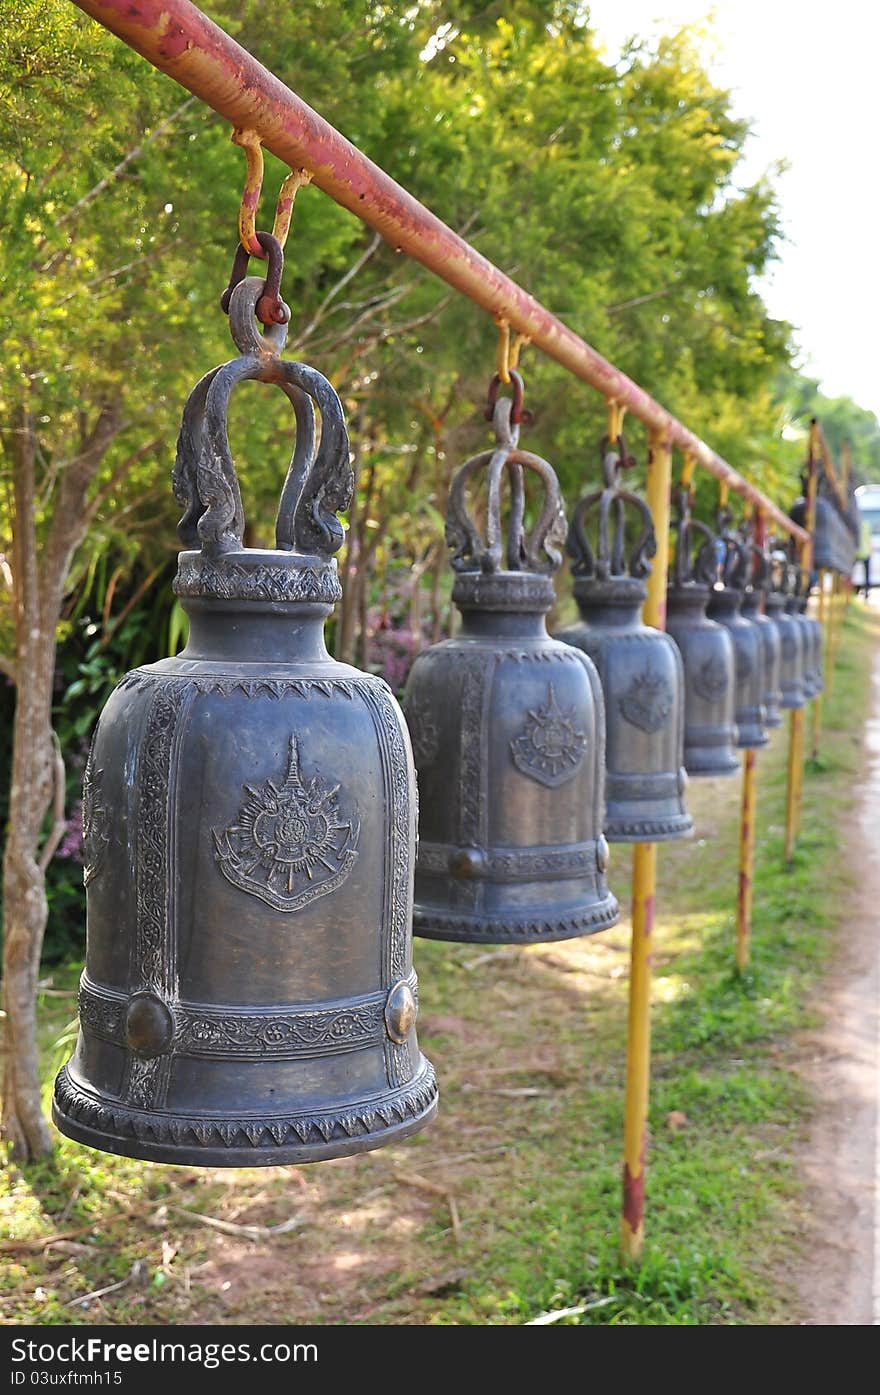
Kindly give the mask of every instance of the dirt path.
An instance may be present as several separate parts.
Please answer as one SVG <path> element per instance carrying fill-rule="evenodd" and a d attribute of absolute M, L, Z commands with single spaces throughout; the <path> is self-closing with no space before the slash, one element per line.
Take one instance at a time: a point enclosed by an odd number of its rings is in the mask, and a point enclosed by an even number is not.
<path fill-rule="evenodd" d="M 807 1184 L 805 1211 L 812 1224 L 797 1279 L 804 1320 L 808 1325 L 880 1324 L 880 933 L 880 649 L 873 664 L 871 717 L 866 730 L 867 761 L 855 816 L 843 846 L 856 861 L 858 884 L 849 924 L 845 927 L 833 969 L 825 985 L 822 1027 L 810 1037 L 801 1070 L 816 1095 L 816 1112 L 802 1165 Z"/>

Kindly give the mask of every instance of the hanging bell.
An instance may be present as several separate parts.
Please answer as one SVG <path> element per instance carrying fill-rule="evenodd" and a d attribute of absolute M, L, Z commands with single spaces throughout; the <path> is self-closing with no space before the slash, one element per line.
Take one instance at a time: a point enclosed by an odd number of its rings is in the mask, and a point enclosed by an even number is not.
<path fill-rule="evenodd" d="M 551 574 L 560 563 L 566 523 L 555 474 L 546 461 L 517 447 L 523 382 L 511 371 L 515 398 L 490 398 L 497 446 L 468 460 L 457 473 L 450 491 L 446 530 L 455 577 L 452 597 L 462 616 L 459 636 L 427 648 L 414 662 L 403 699 L 420 783 L 420 825 L 414 911 L 414 932 L 432 939 L 496 943 L 551 941 L 597 931 L 616 923 L 619 908 L 605 881 L 609 850 L 601 831 L 604 802 L 604 713 L 598 678 L 590 661 L 547 635 L 544 616 L 555 600 Z M 546 495 L 531 533 L 524 528 L 525 478 L 534 471 Z M 465 492 L 486 482 L 485 539 L 474 522 Z M 510 501 L 506 546 L 502 534 L 502 485 L 506 479 Z"/>
<path fill-rule="evenodd" d="M 811 699 L 823 690 L 824 684 L 822 673 L 822 630 L 818 620 L 807 614 L 810 585 L 809 573 L 804 569 L 797 567 L 796 572 L 793 613 L 802 631 L 804 662 L 804 692 L 807 699 Z"/>
<path fill-rule="evenodd" d="M 784 552 L 776 550 L 771 557 L 771 585 L 765 596 L 765 608 L 767 617 L 778 629 L 780 640 L 780 675 L 781 707 L 786 710 L 803 707 L 806 699 L 804 688 L 804 656 L 805 634 L 797 619 L 789 613 L 790 589 L 793 577 Z"/>
<path fill-rule="evenodd" d="M 682 800 L 687 778 L 683 767 L 685 695 L 682 659 L 672 637 L 641 622 L 640 613 L 646 594 L 645 580 L 656 545 L 650 511 L 642 499 L 621 487 L 617 476 L 623 460 L 629 464 L 621 437 L 615 444 L 601 443 L 604 487 L 580 499 L 572 517 L 567 544 L 575 579 L 573 591 L 580 613 L 579 622 L 559 632 L 558 638 L 589 655 L 597 667 L 605 699 L 607 747 L 607 810 L 605 830 L 609 842 L 666 842 L 690 834 L 693 823 Z M 640 532 L 628 557 L 624 550 L 627 505 L 635 510 Z M 594 550 L 585 532 L 586 517 L 595 508 L 598 512 L 598 547 Z"/>
<path fill-rule="evenodd" d="M 765 713 L 764 724 L 766 728 L 775 728 L 782 724 L 781 706 L 782 694 L 780 685 L 781 665 L 781 644 L 778 628 L 761 608 L 766 602 L 766 595 L 769 584 L 769 561 L 765 549 L 751 539 L 743 539 L 752 568 L 742 597 L 741 616 L 757 627 L 762 648 L 764 687 L 763 701 Z"/>
<path fill-rule="evenodd" d="M 667 592 L 666 629 L 677 645 L 683 662 L 685 693 L 684 764 L 687 775 L 714 775 L 734 773 L 740 767 L 735 748 L 737 733 L 734 719 L 735 671 L 733 643 L 725 627 L 708 618 L 705 612 L 716 573 L 716 538 L 708 527 L 691 516 L 689 487 L 684 486 L 678 491 L 676 549 Z"/>
<path fill-rule="evenodd" d="M 191 623 L 184 652 L 125 675 L 102 712 L 86 768 L 84 798 L 88 955 L 80 989 L 80 1031 L 73 1056 L 57 1077 L 53 1115 L 62 1133 L 98 1149 L 161 1162 L 223 1166 L 298 1163 L 356 1153 L 400 1139 L 422 1127 L 437 1110 L 434 1071 L 418 1051 L 410 924 L 416 805 L 414 774 L 402 714 L 384 681 L 331 660 L 324 646 L 323 624 L 341 594 L 334 555 L 344 539 L 337 511 L 348 506 L 352 490 L 347 433 L 339 398 L 314 368 L 281 359 L 283 326 L 260 335 L 253 316 L 264 282 L 251 277 L 232 293 L 229 322 L 241 356 L 201 378 L 185 406 L 173 478 L 175 495 L 186 508 L 179 530 L 183 545 L 174 588 Z M 297 421 L 296 446 L 280 500 L 274 550 L 244 548 L 241 497 L 227 437 L 226 409 L 233 386 L 247 379 L 279 385 L 291 402 Z"/>
<path fill-rule="evenodd" d="M 720 564 L 720 579 L 710 594 L 707 614 L 727 629 L 734 644 L 735 668 L 735 719 L 737 727 L 737 744 L 739 748 L 754 749 L 767 745 L 768 739 L 764 726 L 765 720 L 764 697 L 765 693 L 763 648 L 758 625 L 743 617 L 741 609 L 747 578 L 747 556 L 745 547 L 731 530 L 729 511 L 721 510 L 719 522 L 719 535 L 723 550 L 723 557 Z"/>

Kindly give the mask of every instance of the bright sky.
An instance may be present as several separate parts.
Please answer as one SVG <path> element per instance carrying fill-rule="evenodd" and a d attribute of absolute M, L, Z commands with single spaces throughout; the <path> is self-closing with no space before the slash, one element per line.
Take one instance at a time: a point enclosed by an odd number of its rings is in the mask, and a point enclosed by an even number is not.
<path fill-rule="evenodd" d="M 791 167 L 777 182 L 787 242 L 780 245 L 781 259 L 758 286 L 773 316 L 795 324 L 803 371 L 819 379 L 827 395 L 848 395 L 880 416 L 880 358 L 875 347 L 880 331 L 880 7 L 875 0 L 762 0 L 612 0 L 591 0 L 592 24 L 614 58 L 627 36 L 649 37 L 697 22 L 712 30 L 703 52 L 714 81 L 732 91 L 734 113 L 749 120 L 753 133 L 738 177 L 747 184 L 782 158 Z"/>

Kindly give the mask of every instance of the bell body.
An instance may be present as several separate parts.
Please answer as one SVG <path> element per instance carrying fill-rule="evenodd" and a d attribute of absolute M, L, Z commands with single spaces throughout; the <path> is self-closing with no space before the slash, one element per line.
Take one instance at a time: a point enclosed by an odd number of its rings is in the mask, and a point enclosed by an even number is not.
<path fill-rule="evenodd" d="M 687 582 L 682 585 L 670 586 L 667 591 L 666 630 L 678 647 L 683 662 L 685 693 L 684 763 L 687 775 L 714 775 L 732 773 L 739 769 L 739 759 L 735 750 L 737 735 L 734 717 L 735 671 L 733 643 L 726 629 L 705 615 L 709 594 L 709 586 L 698 582 Z"/>
<path fill-rule="evenodd" d="M 65 1134 L 107 1151 L 164 1162 L 221 1166 L 297 1163 L 363 1151 L 411 1134 L 434 1115 L 437 1097 L 433 1071 L 419 1052 L 415 1033 L 416 983 L 411 961 L 411 905 L 417 799 L 408 736 L 399 708 L 384 681 L 332 661 L 323 644 L 323 622 L 339 592 L 334 568 L 286 553 L 243 550 L 211 563 L 195 552 L 182 553 L 176 588 L 191 619 L 190 641 L 181 655 L 135 670 L 121 681 L 100 716 L 85 776 L 87 949 L 76 1050 L 57 1081 L 54 1117 Z"/>
<path fill-rule="evenodd" d="M 517 943 L 557 940 L 600 930 L 617 922 L 618 906 L 606 883 L 608 851 L 602 830 L 604 806 L 604 712 L 599 680 L 589 659 L 547 635 L 544 616 L 554 597 L 549 577 L 504 571 L 490 574 L 459 573 L 452 596 L 463 615 L 460 635 L 423 651 L 414 662 L 403 699 L 420 783 L 420 823 L 414 911 L 414 933 L 429 938 L 480 943 Z"/>
<path fill-rule="evenodd" d="M 613 842 L 660 842 L 684 836 L 692 832 L 692 820 L 682 800 L 687 779 L 683 766 L 685 707 L 682 658 L 672 637 L 641 622 L 640 613 L 645 595 L 644 583 L 632 577 L 618 577 L 611 580 L 577 579 L 573 588 L 581 616 L 578 623 L 557 633 L 559 639 L 588 655 L 597 669 L 605 699 L 606 725 L 606 837 Z"/>
<path fill-rule="evenodd" d="M 763 659 L 765 724 L 770 729 L 782 724 L 781 705 L 782 698 L 781 685 L 781 643 L 778 628 L 759 608 L 763 592 L 751 588 L 744 591 L 741 609 L 741 616 L 757 626 L 761 642 Z"/>
<path fill-rule="evenodd" d="M 767 592 L 765 603 L 767 617 L 778 629 L 780 640 L 780 674 L 781 708 L 792 709 L 801 707 L 805 704 L 804 677 L 804 657 L 805 635 L 796 618 L 788 613 L 786 595 L 776 591 Z"/>
<path fill-rule="evenodd" d="M 796 597 L 792 612 L 802 630 L 804 661 L 804 687 L 805 695 L 808 700 L 817 695 L 824 687 L 822 675 L 821 630 L 819 622 L 807 614 L 807 597 Z"/>
<path fill-rule="evenodd" d="M 743 592 L 735 587 L 713 587 L 707 610 L 708 615 L 726 628 L 733 642 L 735 662 L 735 714 L 738 747 L 752 749 L 766 745 L 768 740 L 765 729 L 763 653 L 759 627 L 743 617 L 740 612 Z"/>

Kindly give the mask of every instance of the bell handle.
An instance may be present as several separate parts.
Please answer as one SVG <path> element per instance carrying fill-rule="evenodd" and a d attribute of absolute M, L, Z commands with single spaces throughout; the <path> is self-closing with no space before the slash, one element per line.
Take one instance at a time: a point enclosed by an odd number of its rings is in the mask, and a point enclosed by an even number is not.
<path fill-rule="evenodd" d="M 199 547 L 198 523 L 205 507 L 199 497 L 196 477 L 204 420 L 205 403 L 208 389 L 220 368 L 215 368 L 201 378 L 189 395 L 185 404 L 177 441 L 175 461 L 172 471 L 172 491 L 177 501 L 185 510 L 177 525 L 179 540 L 186 549 Z"/>
<path fill-rule="evenodd" d="M 561 547 L 565 537 L 565 517 L 559 485 L 552 467 L 542 458 L 511 443 L 509 439 L 493 450 L 481 452 L 465 462 L 457 472 L 451 485 L 446 520 L 446 540 L 452 552 L 451 563 L 455 571 L 470 571 L 476 568 L 495 573 L 501 569 L 505 549 L 502 544 L 501 497 L 502 480 L 507 475 L 511 502 L 506 541 L 506 562 L 509 570 L 550 573 L 562 563 Z M 545 487 L 545 497 L 539 518 L 527 536 L 524 530 L 525 496 L 524 491 L 524 469 L 530 469 L 539 475 Z M 467 503 L 467 485 L 472 478 L 484 469 L 487 473 L 487 501 L 485 543 L 480 534 Z M 509 406 L 508 399 L 500 399 L 497 407 Z"/>
<path fill-rule="evenodd" d="M 350 504 L 353 487 L 348 438 L 341 401 L 327 378 L 308 365 L 281 359 L 264 347 L 221 366 L 198 385 L 187 405 L 183 459 L 189 463 L 188 480 L 193 480 L 192 461 L 195 456 L 195 500 L 185 516 L 188 534 L 192 537 L 194 512 L 200 508 L 195 529 L 204 549 L 217 554 L 243 546 L 244 519 L 238 481 L 228 439 L 227 412 L 232 389 L 241 381 L 252 380 L 278 385 L 292 403 L 297 421 L 296 442 L 281 494 L 276 521 L 276 546 L 281 550 L 331 557 L 344 542 L 344 529 L 336 514 Z M 263 289 L 259 278 L 249 278 L 234 289 L 229 314 L 253 318 L 254 296 Z M 320 440 L 315 444 L 315 407 L 321 414 Z M 254 343 L 268 339 L 253 330 Z"/>

